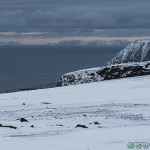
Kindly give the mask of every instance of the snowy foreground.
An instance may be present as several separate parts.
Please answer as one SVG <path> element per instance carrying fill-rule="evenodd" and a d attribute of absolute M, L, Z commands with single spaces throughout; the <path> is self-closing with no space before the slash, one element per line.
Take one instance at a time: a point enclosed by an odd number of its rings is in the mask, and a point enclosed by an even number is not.
<path fill-rule="evenodd" d="M 0 94 L 0 124 L 16 126 L 18 129 L 13 129 L 4 127 L 0 127 L 0 149 L 5 150 L 121 150 L 128 149 L 127 146 L 128 142 L 149 142 L 150 136 L 149 132 L 150 130 L 150 76 L 143 77 L 139 77 L 106 81 L 72 86 L 41 90 L 6 94 Z M 77 124 L 86 125 L 89 128 L 75 128 Z M 20 122 L 19 118 L 25 118 L 30 122 Z M 35 127 L 31 127 L 32 124 Z"/>

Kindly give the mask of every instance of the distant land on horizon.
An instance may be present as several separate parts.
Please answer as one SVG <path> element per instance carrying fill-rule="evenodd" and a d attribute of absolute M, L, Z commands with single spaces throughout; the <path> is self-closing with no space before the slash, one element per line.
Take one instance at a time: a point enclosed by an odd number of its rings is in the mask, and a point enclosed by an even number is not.
<path fill-rule="evenodd" d="M 68 40 L 65 40 L 55 43 L 39 44 L 40 45 L 58 46 L 59 47 L 71 47 L 86 46 L 91 47 L 106 46 L 120 46 L 124 47 L 130 44 L 131 42 L 132 41 L 122 40 L 114 40 L 110 41 L 98 40 L 90 41 L 76 40 L 72 40 L 66 41 Z M 13 45 L 11 46 L 18 45 L 38 45 L 36 44 L 24 44 L 20 42 L 0 42 L 0 46 L 3 45 L 9 46 Z"/>

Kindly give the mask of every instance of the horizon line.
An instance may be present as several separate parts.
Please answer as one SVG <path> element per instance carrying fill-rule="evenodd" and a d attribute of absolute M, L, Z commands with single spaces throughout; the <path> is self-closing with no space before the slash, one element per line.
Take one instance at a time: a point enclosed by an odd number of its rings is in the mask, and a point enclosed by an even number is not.
<path fill-rule="evenodd" d="M 21 37 L 17 38 L 8 38 L 0 37 L 0 42 L 3 43 L 16 43 L 20 44 L 19 43 L 23 45 L 35 45 L 52 44 L 56 44 L 61 41 L 69 41 L 78 40 L 87 42 L 98 41 L 109 41 L 122 40 L 120 41 L 126 40 L 130 42 L 137 40 L 146 39 L 150 40 L 150 36 L 133 37 L 100 37 L 92 36 L 86 37 L 82 36 L 82 37 L 75 36 L 73 37 L 66 37 L 50 38 L 39 37 L 35 38 L 37 37 L 23 38 L 25 37 L 19 38 Z"/>

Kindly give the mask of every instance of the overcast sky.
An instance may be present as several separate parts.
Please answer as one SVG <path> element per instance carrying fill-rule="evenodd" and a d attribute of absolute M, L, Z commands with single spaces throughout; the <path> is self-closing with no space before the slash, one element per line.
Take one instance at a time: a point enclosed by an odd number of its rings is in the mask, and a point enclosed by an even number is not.
<path fill-rule="evenodd" d="M 92 39 L 89 37 L 93 37 L 101 39 L 103 37 L 108 37 L 108 39 L 112 39 L 109 37 L 125 37 L 125 39 L 132 39 L 128 37 L 132 37 L 136 38 L 143 37 L 150 38 L 150 0 L 0 0 L 0 40 L 17 40 L 21 38 L 28 40 L 34 39 L 35 43 L 37 41 L 35 39 L 40 39 L 52 41 L 70 38 L 74 39 L 78 39 L 78 37 L 88 39 Z"/>

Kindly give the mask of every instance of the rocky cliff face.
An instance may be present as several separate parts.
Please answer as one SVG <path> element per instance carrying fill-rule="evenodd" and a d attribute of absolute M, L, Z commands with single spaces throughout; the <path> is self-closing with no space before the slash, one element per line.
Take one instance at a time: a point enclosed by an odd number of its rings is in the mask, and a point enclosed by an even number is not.
<path fill-rule="evenodd" d="M 90 69 L 82 70 L 74 72 L 72 72 L 62 75 L 58 84 L 58 86 L 64 86 L 80 84 L 85 83 L 96 82 L 105 80 L 116 79 L 128 77 L 141 76 L 146 75 L 150 75 L 150 60 L 149 62 L 135 63 L 120 64 L 111 66 L 102 67 L 98 68 L 94 68 Z"/>
<path fill-rule="evenodd" d="M 139 62 L 150 61 L 150 40 L 139 40 L 132 42 L 132 43 L 117 54 L 112 60 L 107 63 L 108 66 L 111 65 L 124 63 L 133 62 Z"/>

